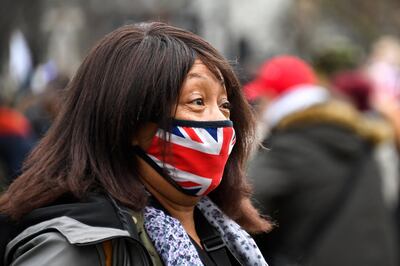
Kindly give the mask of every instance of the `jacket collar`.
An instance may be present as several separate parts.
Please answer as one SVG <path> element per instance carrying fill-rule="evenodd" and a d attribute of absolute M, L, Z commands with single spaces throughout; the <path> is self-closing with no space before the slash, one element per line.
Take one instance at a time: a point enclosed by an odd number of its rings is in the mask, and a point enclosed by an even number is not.
<path fill-rule="evenodd" d="M 51 205 L 37 209 L 25 216 L 19 222 L 14 222 L 4 216 L 0 216 L 0 251 L 4 252 L 7 245 L 7 250 L 21 240 L 31 236 L 51 229 L 56 230 L 66 237 L 71 244 L 77 243 L 82 244 L 90 244 L 94 242 L 121 236 L 129 237 L 139 241 L 139 238 L 129 210 L 118 204 L 115 200 L 108 196 L 103 194 L 93 194 L 84 201 L 79 201 L 71 195 L 65 195 Z"/>
<path fill-rule="evenodd" d="M 284 94 L 272 102 L 268 108 L 264 116 L 264 120 L 268 123 L 268 126 L 272 128 L 279 124 L 280 121 L 286 117 L 292 114 L 303 110 L 315 105 L 323 103 L 329 100 L 330 96 L 328 91 L 321 87 L 313 85 L 299 85 L 294 88 L 288 92 Z"/>

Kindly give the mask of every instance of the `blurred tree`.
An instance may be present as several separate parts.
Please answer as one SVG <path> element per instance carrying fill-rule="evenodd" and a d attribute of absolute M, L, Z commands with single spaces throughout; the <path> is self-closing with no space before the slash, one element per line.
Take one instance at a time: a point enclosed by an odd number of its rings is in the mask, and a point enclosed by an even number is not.
<path fill-rule="evenodd" d="M 335 38 L 344 37 L 367 50 L 374 40 L 385 34 L 400 35 L 400 1 L 396 0 L 373 1 L 359 0 L 337 0 L 333 1 L 329 0 L 300 0 L 295 2 L 292 8 L 292 15 L 290 19 L 292 23 L 296 37 L 296 46 L 299 52 L 309 55 L 312 51 L 316 49 L 321 45 L 333 42 Z"/>
<path fill-rule="evenodd" d="M 349 27 L 351 31 L 358 40 L 363 43 L 369 44 L 383 34 L 399 34 L 400 24 L 399 14 L 400 8 L 400 1 L 396 0 L 373 1 L 357 0 L 348 1 L 340 0 L 331 1 L 327 0 L 319 0 L 319 6 L 322 14 L 335 19 L 336 23 Z"/>

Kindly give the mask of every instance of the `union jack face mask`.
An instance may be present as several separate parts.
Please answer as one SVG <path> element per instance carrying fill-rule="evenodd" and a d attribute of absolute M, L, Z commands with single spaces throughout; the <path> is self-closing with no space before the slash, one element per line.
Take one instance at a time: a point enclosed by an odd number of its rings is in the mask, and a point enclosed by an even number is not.
<path fill-rule="evenodd" d="M 158 172 L 162 176 L 179 190 L 188 195 L 195 196 L 202 196 L 206 195 L 216 188 L 221 182 L 226 163 L 236 141 L 235 132 L 232 121 L 228 120 L 218 121 L 200 121 L 174 120 L 171 129 L 168 133 L 164 129 L 159 129 L 153 138 L 149 148 L 145 151 L 136 146 L 136 153 Z"/>

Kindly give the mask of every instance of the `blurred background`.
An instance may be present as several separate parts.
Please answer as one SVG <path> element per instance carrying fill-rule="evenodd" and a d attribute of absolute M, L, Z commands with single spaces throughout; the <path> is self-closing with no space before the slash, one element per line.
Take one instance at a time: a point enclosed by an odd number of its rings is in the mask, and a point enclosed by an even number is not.
<path fill-rule="evenodd" d="M 229 59 L 238 61 L 244 69 L 246 75 L 252 75 L 263 60 L 275 54 L 288 53 L 296 54 L 310 60 L 336 53 L 341 55 L 335 60 L 342 60 L 344 64 L 359 64 L 371 52 L 374 43 L 384 35 L 399 36 L 400 26 L 400 2 L 395 0 L 374 1 L 356 0 L 349 1 L 343 0 L 254 0 L 250 1 L 228 0 L 215 1 L 209 0 L 118 0 L 114 1 L 94 0 L 72 0 L 68 1 L 52 0 L 2 0 L 0 14 L 0 70 L 1 91 L 14 94 L 16 90 L 28 90 L 39 94 L 48 82 L 59 76 L 71 77 L 89 48 L 100 38 L 120 25 L 142 21 L 161 20 L 192 31 L 204 37 Z"/>
<path fill-rule="evenodd" d="M 379 116 L 390 128 L 389 147 L 380 159 L 382 181 L 360 196 L 368 210 L 372 209 L 365 199 L 376 193 L 382 196 L 384 203 L 375 209 L 388 210 L 384 215 L 390 217 L 390 225 L 376 222 L 387 233 L 376 233 L 386 239 L 395 236 L 390 245 L 391 262 L 398 261 L 399 247 L 398 243 L 400 212 L 398 207 L 400 124 L 400 0 L 251 0 L 247 1 L 235 0 L 110 0 L 34 0 L 0 0 L 0 192 L 20 173 L 22 161 L 49 128 L 61 105 L 63 91 L 87 52 L 99 39 L 121 25 L 145 21 L 163 21 L 189 30 L 203 37 L 221 52 L 232 63 L 243 84 L 262 79 L 262 75 L 272 74 L 259 69 L 265 61 L 277 55 L 288 54 L 297 56 L 308 62 L 318 77 L 318 85 L 323 87 L 342 100 L 352 104 L 358 114 Z M 274 99 L 251 95 L 251 89 L 245 92 L 257 115 L 259 140 L 268 139 L 270 125 L 264 118 L 267 107 Z M 339 263 L 334 265 L 398 265 L 382 262 L 375 264 Z M 333 247 L 343 247 L 349 251 L 349 258 L 354 257 L 350 248 L 343 244 L 345 237 Z M 315 201 L 314 192 L 310 192 L 310 200 L 305 202 L 305 206 L 311 206 Z M 274 263 L 274 258 L 271 254 L 270 265 L 298 265 L 287 263 Z M 383 253 L 375 256 L 378 261 L 389 256 Z M 361 248 L 362 258 L 366 254 L 377 254 Z M 261 172 L 271 179 L 273 170 Z M 349 216 L 349 225 L 358 218 Z M 280 221 L 282 231 L 286 231 L 284 222 Z M 333 257 L 337 257 L 337 251 L 331 249 Z M 268 179 L 260 179 L 263 187 Z M 270 195 L 268 189 L 259 193 Z M 310 217 L 321 210 L 311 211 Z M 318 179 L 321 172 L 314 171 Z M 267 243 L 267 239 L 262 239 L 259 243 Z M 300 192 L 308 191 L 298 186 Z M 370 217 L 378 217 L 372 211 Z M 277 242 L 276 238 L 272 242 L 275 247 Z M 314 235 L 313 226 L 309 233 Z M 322 169 L 323 173 L 332 169 Z M 374 243 L 380 243 L 374 239 L 370 240 Z M 342 196 L 340 191 L 334 195 Z M 273 212 L 267 209 L 267 215 Z M 305 216 L 300 212 L 299 217 Z"/>
<path fill-rule="evenodd" d="M 10 180 L 17 175 L 23 158 L 47 130 L 58 111 L 63 90 L 89 49 L 103 36 L 121 25 L 144 21 L 163 21 L 192 31 L 203 37 L 219 50 L 226 58 L 233 62 L 243 85 L 257 77 L 260 67 L 264 61 L 276 55 L 291 54 L 307 60 L 316 70 L 320 84 L 330 88 L 333 76 L 343 71 L 361 69 L 368 74 L 374 85 L 372 90 L 379 88 L 379 95 L 389 96 L 398 103 L 400 88 L 400 47 L 398 39 L 400 32 L 400 0 L 375 1 L 371 0 L 253 0 L 249 1 L 231 0 L 117 0 L 113 1 L 95 0 L 35 0 L 1 0 L 0 19 L 0 164 L 1 180 Z M 383 110 L 395 121 L 393 109 L 399 109 L 390 102 L 392 110 Z"/>
<path fill-rule="evenodd" d="M 144 21 L 163 21 L 192 31 L 205 38 L 233 63 L 243 85 L 257 77 L 260 67 L 264 61 L 276 55 L 285 54 L 296 55 L 310 62 L 317 72 L 320 83 L 329 87 L 335 74 L 345 70 L 366 69 L 373 81 L 379 84 L 380 91 L 399 99 L 400 47 L 398 39 L 400 32 L 400 2 L 396 0 L 372 1 L 368 0 L 253 0 L 249 1 L 231 0 L 117 0 L 113 1 L 95 0 L 34 0 L 1 0 L 0 17 L 0 168 L 1 180 L 10 180 L 17 175 L 23 158 L 47 130 L 58 111 L 63 90 L 89 49 L 103 36 L 121 25 Z"/>

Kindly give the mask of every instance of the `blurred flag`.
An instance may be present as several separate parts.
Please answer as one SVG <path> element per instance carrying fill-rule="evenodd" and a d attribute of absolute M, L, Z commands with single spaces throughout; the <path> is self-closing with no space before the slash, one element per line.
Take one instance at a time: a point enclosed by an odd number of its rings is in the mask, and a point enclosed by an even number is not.
<path fill-rule="evenodd" d="M 20 86 L 25 83 L 32 69 L 32 62 L 31 53 L 28 46 L 27 42 L 24 36 L 20 30 L 15 30 L 12 34 L 10 41 L 10 50 L 9 65 L 10 75 L 17 83 Z"/>

